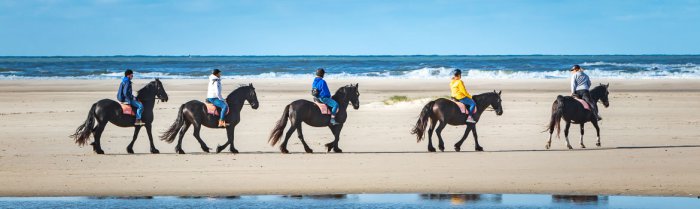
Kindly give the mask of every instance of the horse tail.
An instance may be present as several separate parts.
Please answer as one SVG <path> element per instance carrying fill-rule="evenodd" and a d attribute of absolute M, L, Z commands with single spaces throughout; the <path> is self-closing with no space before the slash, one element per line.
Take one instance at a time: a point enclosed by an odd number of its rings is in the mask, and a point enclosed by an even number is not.
<path fill-rule="evenodd" d="M 185 104 L 182 104 L 178 111 L 178 114 L 176 119 L 167 131 L 163 132 L 163 133 L 160 138 L 163 141 L 167 141 L 165 142 L 171 143 L 173 142 L 177 134 L 181 128 L 184 124 L 184 120 L 183 111 L 185 107 Z"/>
<path fill-rule="evenodd" d="M 432 113 L 432 108 L 435 103 L 435 101 L 430 101 L 429 103 L 424 106 L 415 125 L 411 131 L 411 134 L 416 134 L 417 140 L 417 142 L 420 142 L 423 138 L 426 127 L 430 118 L 430 116 L 433 112 Z"/>
<path fill-rule="evenodd" d="M 93 131 L 93 129 L 95 125 L 95 112 L 97 104 L 98 103 L 94 103 L 88 113 L 87 119 L 86 119 L 84 123 L 79 126 L 76 130 L 74 134 L 70 135 L 70 138 L 73 138 L 78 145 L 81 146 L 85 145 Z"/>
<path fill-rule="evenodd" d="M 289 111 L 291 104 L 286 106 L 285 105 L 285 109 L 279 121 L 277 121 L 275 126 L 270 135 L 268 142 L 273 146 L 277 144 L 283 133 L 285 127 L 287 123 L 289 115 Z"/>
<path fill-rule="evenodd" d="M 564 110 L 564 97 L 560 95 L 559 95 L 553 104 L 552 109 L 552 113 L 549 125 L 546 131 L 548 131 L 553 132 L 556 127 L 557 135 L 557 139 L 558 137 L 559 139 L 561 130 L 560 123 L 563 116 Z"/>

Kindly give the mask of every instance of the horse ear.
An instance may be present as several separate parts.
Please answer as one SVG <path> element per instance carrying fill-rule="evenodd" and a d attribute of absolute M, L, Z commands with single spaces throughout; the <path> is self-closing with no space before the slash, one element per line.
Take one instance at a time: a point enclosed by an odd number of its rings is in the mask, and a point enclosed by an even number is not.
<path fill-rule="evenodd" d="M 251 83 L 248 84 L 250 85 L 248 86 L 253 87 L 253 84 Z"/>
<path fill-rule="evenodd" d="M 609 87 L 610 84 L 608 82 L 606 85 L 606 88 Z"/>
<path fill-rule="evenodd" d="M 502 91 L 500 89 L 498 92 L 499 97 L 501 95 Z"/>
<path fill-rule="evenodd" d="M 359 88 L 359 83 L 356 83 L 355 86 L 357 88 Z"/>

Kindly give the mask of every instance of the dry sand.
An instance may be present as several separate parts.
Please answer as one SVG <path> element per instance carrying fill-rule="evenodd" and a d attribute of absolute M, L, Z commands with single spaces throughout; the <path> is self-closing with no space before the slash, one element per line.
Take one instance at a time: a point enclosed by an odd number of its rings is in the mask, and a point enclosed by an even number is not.
<path fill-rule="evenodd" d="M 568 80 L 466 80 L 468 89 L 475 94 L 496 89 L 503 90 L 504 114 L 498 118 L 493 112 L 486 112 L 478 126 L 479 139 L 486 152 L 474 152 L 473 138 L 469 137 L 458 154 L 451 147 L 462 134 L 464 127 L 447 127 L 443 133 L 447 148 L 443 154 L 426 152 L 427 142 L 416 143 L 415 136 L 408 133 L 424 103 L 416 102 L 385 106 L 380 102 L 394 95 L 404 95 L 416 99 L 448 95 L 447 81 L 390 79 L 328 80 L 333 90 L 343 84 L 360 83 L 361 105 L 360 110 L 349 110 L 349 118 L 341 135 L 340 146 L 346 153 L 325 153 L 323 145 L 333 138 L 328 128 L 304 127 L 305 137 L 316 153 L 306 155 L 295 134 L 289 142 L 290 155 L 280 154 L 278 148 L 267 145 L 267 137 L 276 120 L 280 118 L 284 105 L 296 99 L 309 98 L 309 82 L 286 79 L 264 79 L 260 80 L 225 80 L 225 91 L 231 91 L 240 83 L 254 82 L 261 105 L 257 111 L 245 106 L 235 137 L 240 154 L 204 154 L 190 132 L 184 140 L 185 155 L 173 154 L 175 145 L 156 140 L 155 145 L 163 154 L 148 154 L 147 134 L 143 130 L 134 148 L 138 154 L 128 155 L 125 150 L 134 130 L 109 125 L 103 135 L 103 145 L 106 155 L 94 155 L 90 146 L 78 147 L 68 136 L 84 120 L 91 104 L 102 98 L 114 98 L 119 81 L 49 80 L 0 81 L 0 196 L 117 195 L 121 196 L 164 195 L 314 194 L 343 193 L 526 193 L 660 195 L 700 196 L 700 80 L 607 80 L 611 85 L 611 107 L 602 110 L 602 148 L 595 147 L 595 131 L 589 123 L 586 127 L 585 143 L 589 148 L 581 149 L 576 142 L 580 135 L 575 125 L 571 132 L 573 150 L 566 150 L 563 138 L 552 142 L 553 150 L 544 150 L 547 133 L 542 133 L 549 118 L 551 104 L 557 94 L 568 94 Z M 164 131 L 176 117 L 177 107 L 192 99 L 202 99 L 206 92 L 205 80 L 163 80 L 171 101 L 156 104 L 154 128 L 157 133 Z M 226 138 L 223 130 L 203 129 L 202 136 L 211 148 L 224 143 Z M 135 80 L 135 90 L 144 85 L 148 80 Z"/>

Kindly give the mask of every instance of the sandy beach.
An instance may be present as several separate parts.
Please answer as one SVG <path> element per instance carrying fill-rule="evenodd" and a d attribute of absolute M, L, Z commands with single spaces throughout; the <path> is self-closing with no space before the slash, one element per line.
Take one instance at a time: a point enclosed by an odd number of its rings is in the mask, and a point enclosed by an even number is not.
<path fill-rule="evenodd" d="M 186 155 L 173 154 L 175 145 L 153 139 L 161 154 L 149 154 L 147 134 L 142 131 L 134 147 L 137 154 L 127 154 L 125 149 L 132 137 L 133 129 L 107 125 L 102 142 L 106 155 L 96 155 L 89 146 L 80 147 L 68 137 L 84 120 L 91 105 L 99 99 L 115 97 L 118 80 L 0 80 L 0 190 L 0 196 L 83 196 L 204 195 L 371 193 L 521 193 L 653 195 L 700 196 L 700 81 L 689 79 L 627 80 L 598 80 L 594 82 L 610 83 L 610 108 L 601 108 L 602 147 L 595 147 L 595 129 L 587 123 L 585 136 L 586 150 L 578 146 L 579 130 L 572 125 L 571 137 L 574 150 L 567 150 L 563 139 L 554 139 L 551 151 L 544 148 L 548 133 L 542 133 L 549 119 L 551 104 L 558 94 L 568 95 L 568 79 L 538 80 L 465 80 L 468 90 L 473 94 L 502 89 L 504 114 L 500 117 L 488 110 L 478 125 L 479 140 L 486 152 L 474 152 L 473 138 L 469 137 L 459 153 L 451 148 L 463 132 L 465 126 L 448 126 L 443 133 L 447 149 L 443 152 L 427 153 L 427 141 L 419 143 L 409 132 L 427 98 L 449 95 L 448 80 L 381 79 L 328 80 L 332 91 L 345 84 L 360 83 L 360 110 L 349 110 L 349 118 L 341 134 L 340 146 L 346 153 L 326 153 L 323 145 L 333 138 L 328 128 L 303 127 L 305 138 L 315 153 L 306 155 L 295 133 L 287 147 L 293 154 L 284 155 L 266 142 L 269 132 L 280 117 L 284 106 L 295 99 L 309 99 L 309 82 L 290 79 L 224 80 L 224 91 L 229 92 L 242 83 L 254 83 L 260 103 L 259 110 L 243 107 L 241 124 L 236 129 L 235 142 L 240 154 L 220 153 L 203 153 L 190 131 L 182 142 Z M 192 99 L 203 99 L 206 92 L 205 80 L 162 80 L 171 100 L 156 104 L 154 129 L 158 136 L 172 123 L 181 104 Z M 202 138 L 212 148 L 226 141 L 225 130 L 202 129 Z M 407 96 L 417 101 L 384 106 L 383 101 L 394 95 Z M 142 88 L 149 80 L 135 79 L 134 89 Z"/>

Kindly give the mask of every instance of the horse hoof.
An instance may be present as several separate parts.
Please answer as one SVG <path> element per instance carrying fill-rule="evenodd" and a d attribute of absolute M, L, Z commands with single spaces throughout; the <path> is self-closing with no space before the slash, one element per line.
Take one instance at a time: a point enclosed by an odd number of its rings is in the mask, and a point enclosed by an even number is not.
<path fill-rule="evenodd" d="M 444 148 L 445 150 L 444 146 L 440 146 L 442 147 L 439 147 L 439 150 L 442 152 L 444 152 Z"/>
<path fill-rule="evenodd" d="M 308 153 L 313 153 L 313 150 L 309 148 L 310 149 L 305 149 L 305 152 Z"/>
<path fill-rule="evenodd" d="M 435 148 L 433 147 L 429 147 L 428 150 L 430 152 L 436 152 Z"/>
<path fill-rule="evenodd" d="M 342 150 L 338 148 L 334 148 L 333 151 L 336 153 L 342 153 L 343 151 Z"/>
<path fill-rule="evenodd" d="M 150 152 L 153 154 L 159 154 L 160 153 L 159 150 L 156 149 L 152 149 Z"/>
<path fill-rule="evenodd" d="M 187 154 L 183 151 L 185 150 L 180 149 L 178 150 L 176 150 L 178 154 Z"/>
<path fill-rule="evenodd" d="M 287 149 L 283 148 L 280 149 L 281 153 L 285 154 L 289 154 L 289 151 Z"/>
<path fill-rule="evenodd" d="M 236 154 L 240 152 L 236 149 L 231 149 L 230 152 L 234 154 Z"/>
<path fill-rule="evenodd" d="M 104 151 L 102 150 L 96 150 L 94 151 L 98 154 L 104 154 Z"/>
<path fill-rule="evenodd" d="M 204 152 L 209 153 L 211 149 L 212 148 L 206 147 L 201 147 Z"/>
<path fill-rule="evenodd" d="M 584 144 L 581 144 L 581 148 L 585 149 L 586 148 Z"/>
<path fill-rule="evenodd" d="M 596 143 L 597 148 L 598 147 L 601 147 L 601 143 Z"/>
<path fill-rule="evenodd" d="M 475 150 L 478 151 L 483 151 L 483 147 L 475 147 Z"/>
<path fill-rule="evenodd" d="M 455 146 L 454 148 L 456 152 L 460 152 L 461 150 L 462 149 L 458 146 Z"/>
<path fill-rule="evenodd" d="M 127 153 L 131 154 L 135 154 L 134 153 L 133 149 L 129 148 L 127 148 Z"/>
<path fill-rule="evenodd" d="M 550 145 L 548 144 L 546 145 L 545 146 L 545 147 L 547 150 L 550 149 Z"/>
<path fill-rule="evenodd" d="M 567 145 L 568 149 L 573 149 L 573 147 L 569 145 Z"/>
<path fill-rule="evenodd" d="M 329 143 L 325 144 L 326 149 L 327 147 L 327 152 L 330 152 L 333 148 L 332 143 Z"/>

